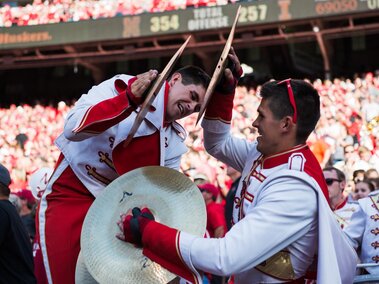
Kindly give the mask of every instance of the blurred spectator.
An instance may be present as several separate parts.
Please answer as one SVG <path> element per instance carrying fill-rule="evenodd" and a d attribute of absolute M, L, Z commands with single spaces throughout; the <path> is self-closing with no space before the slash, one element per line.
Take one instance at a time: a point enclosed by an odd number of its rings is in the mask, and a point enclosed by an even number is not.
<path fill-rule="evenodd" d="M 377 102 L 378 96 L 376 95 L 368 95 L 362 103 L 362 112 L 365 123 L 368 123 L 373 120 L 377 117 L 379 116 L 379 105 L 378 100 Z M 374 87 L 373 90 L 375 89 Z"/>
<path fill-rule="evenodd" d="M 25 149 L 25 144 L 28 139 L 27 135 L 25 133 L 21 132 L 22 133 L 17 134 L 15 138 L 17 142 L 18 146 L 22 149 L 23 152 Z"/>
<path fill-rule="evenodd" d="M 362 119 L 360 115 L 354 112 L 353 112 L 349 120 L 350 124 L 349 122 L 347 125 L 348 134 L 352 136 L 353 138 L 354 144 L 358 144 L 360 143 L 361 135 L 360 131 L 362 127 L 363 124 Z"/>
<path fill-rule="evenodd" d="M 226 224 L 224 216 L 224 209 L 222 205 L 215 202 L 219 194 L 219 189 L 214 185 L 210 183 L 206 183 L 198 185 L 199 188 L 202 193 L 206 205 L 207 215 L 207 230 L 211 238 L 220 238 L 224 236 L 226 232 Z"/>
<path fill-rule="evenodd" d="M 323 169 L 323 172 L 328 189 L 331 209 L 332 209 L 335 215 L 337 220 L 341 226 L 343 228 L 349 225 L 351 216 L 357 209 L 358 205 L 349 201 L 348 197 L 344 196 L 344 192 L 346 184 L 346 179 L 344 173 L 338 169 L 333 167 L 328 167 Z"/>
<path fill-rule="evenodd" d="M 354 165 L 359 158 L 357 154 L 353 145 L 346 145 L 344 148 L 344 160 L 335 163 L 333 166 L 343 171 L 348 181 L 349 180 L 353 180 Z"/>
<path fill-rule="evenodd" d="M 353 173 L 353 180 L 356 184 L 358 181 L 362 181 L 365 177 L 365 171 L 362 169 L 358 169 L 360 170 L 354 170 Z"/>
<path fill-rule="evenodd" d="M 44 166 L 53 168 L 59 153 L 53 142 L 57 136 L 63 129 L 63 119 L 71 107 L 66 105 L 63 107 L 56 108 L 49 106 L 43 106 L 38 104 L 34 106 L 25 105 L 19 106 L 12 105 L 7 109 L 0 109 L 0 123 L 8 127 L 0 129 L 0 163 L 3 163 L 10 171 L 12 178 L 11 190 L 16 191 L 22 189 L 29 188 L 27 178 L 29 174 Z M 16 137 L 19 131 L 21 125 L 25 128 L 25 132 L 28 138 L 24 146 L 25 150 L 24 152 L 17 146 Z"/>
<path fill-rule="evenodd" d="M 379 216 L 379 210 L 378 206 L 379 202 L 379 193 L 358 200 L 359 208 L 352 216 L 350 224 L 343 230 L 348 237 L 352 245 L 358 252 L 362 263 L 370 263 L 374 264 L 378 262 L 377 244 L 379 243 L 379 235 L 377 223 Z M 361 274 L 379 274 L 379 266 L 372 266 L 374 267 L 367 266 Z"/>
<path fill-rule="evenodd" d="M 372 192 L 375 190 L 374 185 L 368 180 L 364 180 L 360 181 L 360 180 L 355 183 L 354 198 L 356 200 L 358 200 L 366 197 Z"/>
<path fill-rule="evenodd" d="M 9 186 L 11 179 L 8 171 L 4 166 L 0 164 L 0 283 L 22 283 L 29 284 L 36 283 L 33 268 L 33 262 L 32 249 L 29 236 L 15 208 L 8 199 L 10 194 Z"/>
<path fill-rule="evenodd" d="M 322 168 L 326 167 L 328 163 L 332 156 L 331 147 L 325 140 L 325 136 L 321 137 L 317 137 L 319 136 L 314 132 L 312 132 L 307 141 L 307 143 L 313 153 L 318 161 L 321 167 Z"/>
<path fill-rule="evenodd" d="M 363 170 L 365 171 L 375 166 L 370 163 L 371 155 L 370 150 L 365 146 L 360 146 L 358 149 L 358 157 L 359 157 L 354 164 L 353 170 Z"/>
<path fill-rule="evenodd" d="M 367 180 L 372 183 L 374 187 L 374 191 L 372 193 L 375 191 L 378 191 L 379 189 L 379 177 L 375 178 L 368 178 Z"/>
<path fill-rule="evenodd" d="M 189 7 L 195 7 L 221 5 L 226 5 L 230 1 L 224 0 L 177 0 L 173 1 L 163 0 L 159 1 L 151 0 L 140 1 L 136 0 L 62 0 L 49 1 L 35 0 L 25 6 L 11 6 L 6 2 L 0 6 L 0 26 L 4 27 L 8 27 L 16 25 L 21 26 L 53 23 L 78 21 L 103 18 L 108 18 L 127 15 L 134 15 L 144 13 L 151 13 L 168 11 L 182 9 Z"/>
<path fill-rule="evenodd" d="M 347 180 L 346 192 L 354 190 L 353 173 L 359 160 L 358 149 L 363 146 L 370 150 L 370 168 L 379 169 L 379 120 L 369 125 L 358 123 L 363 111 L 361 103 L 368 95 L 379 93 L 379 76 L 370 74 L 358 77 L 353 80 L 315 80 L 313 84 L 320 94 L 322 105 L 322 115 L 314 133 L 319 137 L 324 137 L 331 150 L 331 164 L 345 173 Z M 33 106 L 27 105 L 12 105 L 8 108 L 0 110 L 0 123 L 8 127 L 0 130 L 0 161 L 10 170 L 12 178 L 11 190 L 16 191 L 23 188 L 30 189 L 27 178 L 38 169 L 42 167 L 53 168 L 60 152 L 53 143 L 58 134 L 62 132 L 64 118 L 73 106 L 62 102 L 55 107 L 37 104 Z M 189 152 L 183 156 L 181 168 L 192 179 L 196 173 L 207 174 L 207 181 L 218 185 L 222 188 L 229 188 L 230 184 L 222 163 L 205 153 L 203 146 L 203 135 L 201 127 L 195 124 L 198 115 L 192 115 L 180 121 L 189 133 L 186 143 L 190 148 Z M 259 100 L 257 96 L 260 86 L 251 87 L 250 84 L 237 86 L 235 98 L 235 106 L 233 111 L 232 130 L 233 134 L 249 140 L 254 140 L 258 133 L 251 126 L 251 122 L 246 117 L 255 117 Z M 16 136 L 22 130 L 27 135 L 28 139 L 25 143 L 23 152 L 17 145 Z"/>
<path fill-rule="evenodd" d="M 36 201 L 31 191 L 26 189 L 22 189 L 14 193 L 20 198 L 21 204 L 21 209 L 19 213 L 21 217 L 21 219 L 27 230 L 29 234 L 31 241 L 33 241 L 35 236 L 36 231 L 35 220 L 35 209 Z"/>
<path fill-rule="evenodd" d="M 372 179 L 379 178 L 379 174 L 378 170 L 374 168 L 369 168 L 371 169 L 368 169 L 365 173 L 364 177 L 368 179 Z"/>

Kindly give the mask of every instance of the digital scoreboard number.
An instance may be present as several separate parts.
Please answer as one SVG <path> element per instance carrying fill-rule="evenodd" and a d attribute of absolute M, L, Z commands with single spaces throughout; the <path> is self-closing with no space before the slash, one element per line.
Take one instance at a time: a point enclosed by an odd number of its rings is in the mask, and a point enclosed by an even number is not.
<path fill-rule="evenodd" d="M 368 10 L 374 10 L 379 9 L 379 0 L 318 0 L 320 1 L 315 0 L 315 13 L 320 16 L 324 15 L 344 13 Z"/>
<path fill-rule="evenodd" d="M 353 12 L 357 10 L 358 6 L 358 0 L 334 0 L 332 1 L 317 1 L 316 5 L 315 6 L 315 11 L 317 15 L 321 15 L 336 14 L 340 13 Z"/>
<path fill-rule="evenodd" d="M 179 29 L 179 15 L 177 14 L 174 14 L 170 15 L 154 16 L 150 18 L 150 30 L 152 33 L 163 32 L 174 31 Z"/>
<path fill-rule="evenodd" d="M 239 18 L 239 22 L 242 23 L 253 23 L 259 21 L 265 21 L 267 18 L 267 14 L 268 8 L 267 4 L 260 4 L 256 5 L 242 6 L 241 9 Z"/>

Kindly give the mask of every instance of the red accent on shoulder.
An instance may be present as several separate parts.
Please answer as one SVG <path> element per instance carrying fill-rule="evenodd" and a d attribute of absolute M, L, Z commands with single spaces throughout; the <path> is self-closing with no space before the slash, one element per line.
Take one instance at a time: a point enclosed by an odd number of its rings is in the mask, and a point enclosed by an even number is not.
<path fill-rule="evenodd" d="M 265 157 L 262 161 L 262 167 L 263 169 L 267 169 L 275 167 L 284 164 L 288 163 L 288 160 L 291 155 L 296 152 L 303 152 L 303 150 L 308 149 L 308 145 L 300 145 L 283 152 L 267 157 Z"/>
<path fill-rule="evenodd" d="M 324 177 L 322 170 L 319 163 L 316 158 L 307 145 L 301 145 L 293 148 L 287 151 L 265 158 L 262 162 L 262 168 L 266 169 L 271 168 L 287 163 L 289 158 L 293 153 L 298 152 L 302 153 L 306 161 L 304 165 L 304 172 L 314 178 L 319 185 L 326 199 L 329 204 L 329 198 L 328 189 Z"/>
<path fill-rule="evenodd" d="M 303 153 L 306 159 L 306 161 L 304 169 L 305 172 L 312 177 L 313 177 L 320 187 L 328 203 L 329 204 L 330 204 L 329 199 L 328 187 L 327 187 L 323 173 L 319 163 L 314 155 L 308 147 L 305 149 Z"/>

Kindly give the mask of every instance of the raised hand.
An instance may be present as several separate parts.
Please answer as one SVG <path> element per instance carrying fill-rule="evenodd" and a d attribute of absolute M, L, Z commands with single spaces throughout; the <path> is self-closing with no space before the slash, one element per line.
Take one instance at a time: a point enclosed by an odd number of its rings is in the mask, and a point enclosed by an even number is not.
<path fill-rule="evenodd" d="M 238 58 L 235 52 L 233 47 L 231 47 L 228 56 L 228 62 L 227 66 L 224 71 L 224 73 L 220 81 L 217 85 L 216 87 L 216 91 L 223 94 L 233 94 L 234 90 L 237 85 L 238 81 L 242 74 L 242 70 L 239 59 Z"/>
<path fill-rule="evenodd" d="M 131 84 L 131 91 L 134 96 L 138 98 L 142 97 L 147 89 L 148 89 L 152 81 L 156 78 L 158 74 L 158 70 L 150 70 L 146 72 L 136 76 L 136 80 Z"/>

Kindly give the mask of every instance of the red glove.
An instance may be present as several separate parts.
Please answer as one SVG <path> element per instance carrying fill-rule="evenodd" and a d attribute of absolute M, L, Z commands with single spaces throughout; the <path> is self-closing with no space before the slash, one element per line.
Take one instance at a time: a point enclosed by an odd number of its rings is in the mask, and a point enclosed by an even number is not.
<path fill-rule="evenodd" d="M 241 67 L 237 70 L 236 71 L 235 64 L 231 59 L 228 59 L 227 65 L 225 69 L 228 68 L 230 69 L 233 75 L 233 79 L 229 80 L 225 77 L 224 73 L 220 81 L 216 86 L 216 92 L 227 95 L 228 94 L 234 94 L 234 91 L 237 85 L 239 79 L 242 75 L 243 71 Z"/>
<path fill-rule="evenodd" d="M 123 222 L 123 227 L 125 239 L 126 242 L 129 242 L 141 247 L 142 247 L 142 236 L 145 229 L 148 223 L 155 220 L 153 215 L 148 208 L 141 209 L 137 207 L 132 209 L 132 215 L 127 216 Z"/>

